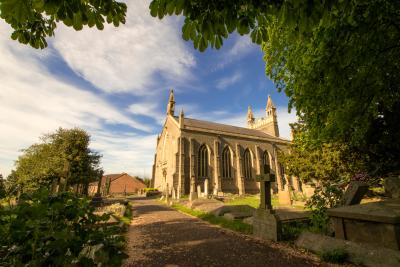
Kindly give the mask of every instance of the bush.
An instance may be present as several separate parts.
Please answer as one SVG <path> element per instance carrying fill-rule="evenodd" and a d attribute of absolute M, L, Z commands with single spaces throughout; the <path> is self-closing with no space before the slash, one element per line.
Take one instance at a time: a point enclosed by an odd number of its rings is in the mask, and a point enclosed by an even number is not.
<path fill-rule="evenodd" d="M 347 253 L 344 249 L 340 248 L 336 248 L 338 249 L 326 250 L 322 252 L 321 251 L 320 257 L 322 261 L 333 263 L 344 263 L 347 258 L 348 254 Z"/>
<path fill-rule="evenodd" d="M 154 188 L 145 188 L 144 191 L 147 192 L 158 192 L 158 189 Z"/>
<path fill-rule="evenodd" d="M 105 224 L 109 218 L 108 214 L 100 216 L 94 214 L 94 207 L 90 206 L 88 199 L 77 197 L 70 193 L 65 193 L 55 196 L 49 196 L 49 192 L 43 188 L 31 194 L 23 194 L 16 206 L 0 207 L 0 266 L 94 266 L 100 264 L 104 266 L 120 266 L 123 260 L 127 255 L 121 251 L 125 243 L 118 227 Z"/>
<path fill-rule="evenodd" d="M 328 226 L 329 218 L 327 213 L 327 209 L 330 208 L 337 207 L 342 199 L 343 191 L 338 185 L 334 184 L 325 183 L 317 186 L 313 195 L 307 202 L 306 205 L 312 212 L 311 217 L 312 231 L 317 232 L 326 233 L 328 230 Z"/>

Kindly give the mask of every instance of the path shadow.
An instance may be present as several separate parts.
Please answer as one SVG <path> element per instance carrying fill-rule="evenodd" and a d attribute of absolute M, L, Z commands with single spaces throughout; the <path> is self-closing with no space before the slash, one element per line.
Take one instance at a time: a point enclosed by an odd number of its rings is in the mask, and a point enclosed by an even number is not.
<path fill-rule="evenodd" d="M 211 226 L 199 220 L 180 214 L 174 214 L 170 217 L 160 222 L 148 223 L 142 225 L 132 226 L 136 228 L 129 230 L 134 232 L 134 235 L 146 241 L 138 244 L 137 248 L 138 252 L 142 253 L 140 260 L 130 259 L 130 263 L 126 266 L 164 266 L 168 265 L 173 266 L 318 266 L 319 264 L 302 255 L 298 252 L 289 252 L 283 250 L 277 245 L 264 243 L 245 236 L 233 234 L 216 227 Z M 139 215 L 149 213 L 160 211 L 171 211 L 170 208 L 157 205 L 136 206 Z"/>

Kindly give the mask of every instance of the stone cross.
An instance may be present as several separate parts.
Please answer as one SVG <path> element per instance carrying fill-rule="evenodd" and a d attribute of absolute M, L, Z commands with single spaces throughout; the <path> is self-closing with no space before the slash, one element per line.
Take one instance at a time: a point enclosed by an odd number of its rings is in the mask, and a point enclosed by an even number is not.
<path fill-rule="evenodd" d="M 256 181 L 260 182 L 260 209 L 268 210 L 272 210 L 271 195 L 271 182 L 275 182 L 275 175 L 270 172 L 270 166 L 268 165 L 264 165 L 263 168 L 263 173 L 259 175 L 256 176 Z"/>

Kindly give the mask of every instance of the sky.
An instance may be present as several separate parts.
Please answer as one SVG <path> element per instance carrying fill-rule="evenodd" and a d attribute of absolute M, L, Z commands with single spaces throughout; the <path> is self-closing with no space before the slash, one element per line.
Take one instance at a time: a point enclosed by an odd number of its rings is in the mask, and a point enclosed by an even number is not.
<path fill-rule="evenodd" d="M 55 131 L 59 127 L 67 128 L 78 127 L 85 129 L 91 136 L 90 148 L 103 154 L 102 165 L 106 173 L 126 172 L 135 175 L 150 177 L 157 137 L 165 120 L 169 90 L 174 88 L 177 114 L 182 108 L 186 117 L 245 127 L 247 108 L 251 104 L 256 118 L 264 115 L 267 98 L 270 94 L 277 109 L 280 133 L 282 137 L 290 139 L 290 130 L 288 124 L 296 119 L 295 112 L 288 113 L 287 107 L 288 99 L 283 93 L 278 93 L 274 85 L 265 74 L 265 64 L 260 47 L 251 43 L 249 37 L 235 34 L 228 38 L 220 50 L 207 49 L 204 53 L 194 50 L 192 42 L 185 42 L 181 37 L 182 17 L 168 17 L 161 20 L 151 17 L 148 10 L 149 1 L 128 0 L 127 23 L 117 28 L 109 25 L 102 31 L 88 28 L 78 32 L 59 23 L 54 38 L 48 38 L 49 47 L 39 51 L 10 39 L 11 29 L 4 21 L 0 20 L 0 106 L 0 172 L 6 177 L 14 167 L 14 163 L 23 149 L 39 141 L 41 135 Z"/>

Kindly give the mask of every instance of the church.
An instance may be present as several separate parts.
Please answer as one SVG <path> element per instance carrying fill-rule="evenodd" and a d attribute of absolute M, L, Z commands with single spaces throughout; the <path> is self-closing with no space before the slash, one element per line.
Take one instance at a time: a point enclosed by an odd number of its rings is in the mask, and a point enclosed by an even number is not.
<path fill-rule="evenodd" d="M 222 124 L 185 117 L 182 110 L 179 115 L 175 115 L 175 100 L 173 91 L 171 90 L 167 107 L 166 119 L 161 132 L 158 136 L 152 176 L 152 185 L 160 191 L 173 190 L 179 196 L 189 194 L 191 181 L 195 180 L 195 186 L 200 185 L 203 191 L 204 180 L 208 179 L 209 193 L 218 194 L 231 193 L 241 195 L 259 193 L 259 184 L 255 179 L 256 175 L 260 174 L 263 165 L 269 165 L 272 171 L 276 176 L 276 182 L 273 186 L 275 193 L 281 193 L 289 195 L 289 186 L 296 190 L 300 190 L 300 182 L 293 177 L 287 177 L 282 166 L 277 160 L 278 151 L 286 151 L 290 141 L 279 137 L 279 132 L 276 109 L 270 96 L 268 96 L 264 117 L 255 119 L 250 106 L 247 115 L 247 128 Z"/>

